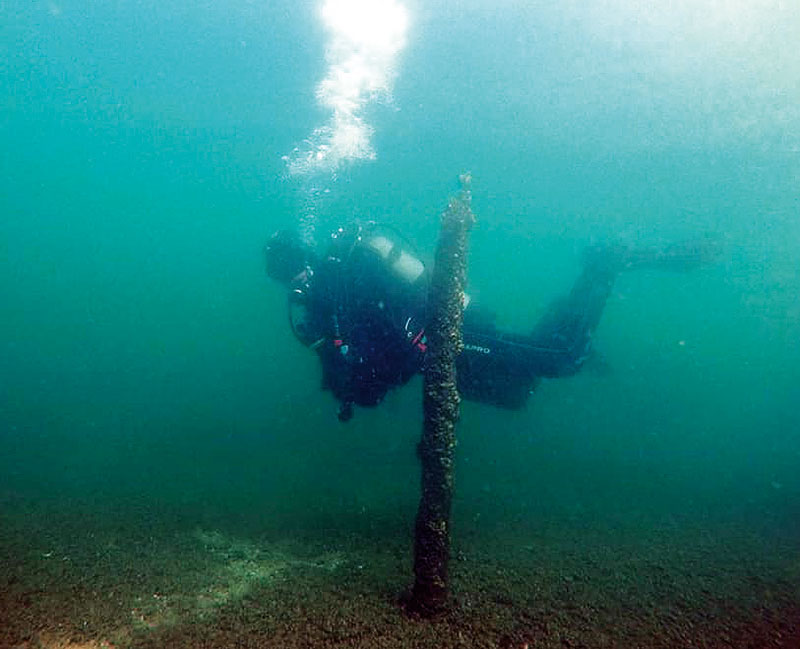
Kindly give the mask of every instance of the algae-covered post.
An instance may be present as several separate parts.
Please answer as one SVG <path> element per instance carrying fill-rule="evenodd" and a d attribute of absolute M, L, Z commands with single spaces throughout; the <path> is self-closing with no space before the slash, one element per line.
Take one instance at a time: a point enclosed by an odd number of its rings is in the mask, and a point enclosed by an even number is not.
<path fill-rule="evenodd" d="M 453 463 L 455 442 L 455 426 L 459 413 L 459 396 L 457 390 L 455 361 L 462 348 L 461 330 L 464 299 L 468 234 L 475 220 L 471 209 L 470 174 L 460 176 L 461 188 L 459 194 L 451 199 L 441 218 L 440 233 L 428 298 L 428 321 L 426 331 L 428 350 L 424 381 L 424 424 L 419 449 L 422 473 L 422 493 L 416 521 L 414 552 L 415 582 L 409 606 L 410 610 L 424 616 L 433 615 L 445 609 L 449 591 L 448 568 L 450 545 L 449 535 L 450 515 L 453 487 Z"/>

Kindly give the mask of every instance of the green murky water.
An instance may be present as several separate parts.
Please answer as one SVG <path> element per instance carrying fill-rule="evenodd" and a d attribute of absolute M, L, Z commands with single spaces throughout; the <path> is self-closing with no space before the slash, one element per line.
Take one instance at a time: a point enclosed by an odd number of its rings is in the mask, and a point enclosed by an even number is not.
<path fill-rule="evenodd" d="M 557 530 L 616 529 L 634 541 L 656 529 L 706 531 L 709 536 L 756 535 L 766 546 L 797 550 L 800 374 L 800 269 L 800 64 L 794 53 L 800 30 L 799 9 L 779 0 L 680 3 L 655 9 L 617 1 L 407 3 L 409 26 L 392 53 L 366 59 L 378 81 L 350 116 L 370 125 L 368 152 L 335 168 L 288 169 L 324 144 L 332 113 L 314 93 L 341 54 L 313 3 L 232 1 L 198 3 L 31 1 L 0 1 L 0 457 L 0 516 L 5 532 L 2 570 L 27 584 L 36 557 L 115 542 L 114 530 L 151 530 L 150 538 L 205 544 L 212 557 L 239 548 L 183 601 L 194 610 L 241 596 L 250 573 L 258 580 L 308 561 L 324 571 L 362 564 L 346 548 L 408 545 L 418 493 L 419 380 L 391 393 L 377 410 L 360 410 L 347 426 L 335 420 L 336 402 L 319 388 L 318 362 L 287 330 L 284 294 L 264 276 L 260 248 L 273 230 L 302 223 L 318 236 L 353 218 L 380 220 L 402 229 L 428 259 L 435 244 L 437 217 L 462 170 L 471 169 L 477 225 L 472 237 L 469 290 L 498 311 L 503 326 L 526 332 L 553 297 L 569 289 L 585 245 L 610 238 L 641 246 L 712 235 L 725 243 L 720 263 L 685 274 L 645 271 L 620 276 L 595 339 L 603 363 L 572 378 L 543 382 L 524 411 L 510 412 L 465 402 L 459 432 L 454 542 L 486 554 L 521 551 Z M 266 542 L 310 545 L 306 552 L 276 550 Z M 784 575 L 794 594 L 800 578 L 796 565 Z"/>

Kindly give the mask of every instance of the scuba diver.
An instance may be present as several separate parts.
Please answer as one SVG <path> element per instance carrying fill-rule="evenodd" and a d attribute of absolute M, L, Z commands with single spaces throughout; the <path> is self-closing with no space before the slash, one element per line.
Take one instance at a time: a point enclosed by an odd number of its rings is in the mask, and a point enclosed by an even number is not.
<path fill-rule="evenodd" d="M 376 406 L 391 388 L 402 385 L 424 368 L 426 349 L 425 326 L 429 272 L 400 234 L 389 228 L 371 224 L 340 228 L 332 234 L 326 250 L 320 256 L 295 233 L 285 230 L 275 233 L 264 248 L 267 274 L 288 289 L 289 323 L 299 341 L 317 353 L 322 365 L 322 385 L 340 401 L 339 420 L 346 421 L 352 417 L 354 406 Z M 472 303 L 466 295 L 463 322 L 463 350 L 457 360 L 458 391 L 464 398 L 514 410 L 523 406 L 541 379 L 574 375 L 589 357 L 593 335 L 618 273 L 640 267 L 688 270 L 712 260 L 716 251 L 709 241 L 698 241 L 657 248 L 633 249 L 619 244 L 589 247 L 584 251 L 582 270 L 568 295 L 553 302 L 529 334 L 499 331 L 493 313 Z"/>

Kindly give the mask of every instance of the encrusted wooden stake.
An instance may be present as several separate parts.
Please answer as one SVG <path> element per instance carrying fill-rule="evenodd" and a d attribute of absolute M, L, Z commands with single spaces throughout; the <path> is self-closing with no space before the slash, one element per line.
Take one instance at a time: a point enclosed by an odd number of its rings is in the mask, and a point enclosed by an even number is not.
<path fill-rule="evenodd" d="M 424 421 L 422 437 L 418 449 L 422 471 L 422 493 L 416 521 L 414 552 L 415 582 L 409 604 L 410 611 L 428 617 L 446 610 L 449 590 L 448 568 L 450 548 L 449 530 L 453 485 L 454 448 L 456 443 L 455 427 L 459 414 L 460 399 L 457 390 L 455 361 L 462 348 L 461 330 L 464 300 L 468 235 L 475 220 L 471 210 L 470 173 L 460 176 L 461 189 L 458 195 L 450 199 L 447 209 L 442 215 L 439 239 L 428 297 L 428 314 L 426 332 L 428 351 L 424 376 Z"/>

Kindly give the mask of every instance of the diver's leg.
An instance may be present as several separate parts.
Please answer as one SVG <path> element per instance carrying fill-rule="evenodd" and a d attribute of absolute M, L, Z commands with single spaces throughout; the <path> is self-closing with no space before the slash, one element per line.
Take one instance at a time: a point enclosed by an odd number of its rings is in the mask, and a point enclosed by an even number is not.
<path fill-rule="evenodd" d="M 632 248 L 619 244 L 586 248 L 583 257 L 583 270 L 568 295 L 552 304 L 536 326 L 529 340 L 532 347 L 539 350 L 532 358 L 539 366 L 538 371 L 541 376 L 554 377 L 575 374 L 589 355 L 593 334 L 598 325 L 617 275 L 623 270 L 658 269 L 673 271 L 688 271 L 713 262 L 720 256 L 720 243 L 712 238 L 670 244 L 664 247 Z"/>
<path fill-rule="evenodd" d="M 590 349 L 591 337 L 598 324 L 615 279 L 623 263 L 625 248 L 618 246 L 589 248 L 585 253 L 582 271 L 568 295 L 552 304 L 530 336 L 499 331 L 495 326 L 492 318 L 478 317 L 478 312 L 471 306 L 465 311 L 463 331 L 464 349 L 458 360 L 459 389 L 465 398 L 512 408 L 521 407 L 540 377 L 556 377 L 574 374 L 581 367 Z"/>
<path fill-rule="evenodd" d="M 570 375 L 578 371 L 589 353 L 593 333 L 598 325 L 615 280 L 623 263 L 624 249 L 614 246 L 586 250 L 582 271 L 568 295 L 552 303 L 531 334 L 530 344 L 541 351 L 537 357 L 539 375 L 552 377 Z"/>
<path fill-rule="evenodd" d="M 471 303 L 464 313 L 462 332 L 463 338 L 463 348 L 457 359 L 457 371 L 458 389 L 462 397 L 469 400 L 482 402 L 505 408 L 516 409 L 523 407 L 537 380 L 530 372 L 531 363 L 527 358 L 530 354 L 527 337 L 519 336 L 514 337 L 499 331 L 496 326 L 494 313 Z"/>

